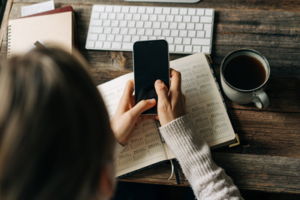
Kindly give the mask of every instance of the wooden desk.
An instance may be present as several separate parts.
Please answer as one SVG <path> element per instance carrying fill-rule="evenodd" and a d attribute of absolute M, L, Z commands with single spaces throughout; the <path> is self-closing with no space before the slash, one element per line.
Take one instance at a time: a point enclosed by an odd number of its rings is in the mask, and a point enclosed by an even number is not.
<path fill-rule="evenodd" d="M 271 76 L 267 92 L 270 99 L 270 107 L 263 111 L 256 109 L 254 105 L 239 105 L 226 99 L 233 125 L 241 140 L 241 145 L 230 149 L 222 150 L 213 153 L 213 158 L 217 164 L 224 168 L 227 174 L 231 176 L 237 186 L 241 189 L 246 189 L 273 192 L 280 192 L 300 194 L 300 70 L 300 1 L 294 0 L 283 1 L 251 0 L 205 0 L 196 4 L 170 4 L 148 3 L 129 3 L 122 0 L 91 0 L 87 2 L 78 0 L 55 0 L 56 7 L 71 5 L 75 9 L 79 38 L 80 50 L 90 64 L 92 73 L 97 85 L 132 71 L 132 56 L 131 52 L 88 51 L 84 49 L 90 16 L 93 4 L 107 4 L 157 6 L 191 7 L 214 8 L 216 12 L 212 54 L 213 66 L 219 76 L 219 66 L 225 55 L 234 50 L 241 48 L 248 48 L 257 50 L 267 58 L 271 66 Z M 170 174 L 170 166 L 166 164 L 135 174 L 121 181 L 125 181 L 172 185 L 176 185 L 175 177 L 167 181 Z M 8 18 L 12 19 L 22 15 L 19 7 L 45 0 L 8 0 L 5 14 L 0 33 L 4 36 L 1 48 L 1 54 L 6 55 L 7 42 L 5 25 Z M 183 187 L 189 185 L 181 172 L 181 179 Z M 172 54 L 171 60 L 184 56 Z"/>

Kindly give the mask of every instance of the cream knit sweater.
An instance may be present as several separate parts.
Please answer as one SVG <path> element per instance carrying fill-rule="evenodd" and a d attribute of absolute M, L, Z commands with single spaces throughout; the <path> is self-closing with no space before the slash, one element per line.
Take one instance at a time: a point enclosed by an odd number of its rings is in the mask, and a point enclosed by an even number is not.
<path fill-rule="evenodd" d="M 238 188 L 234 184 L 231 178 L 227 176 L 223 169 L 216 165 L 212 160 L 209 146 L 203 138 L 195 134 L 195 132 L 188 116 L 186 115 L 175 120 L 160 128 L 160 131 L 166 142 L 176 156 L 186 177 L 191 185 L 195 195 L 200 200 L 226 200 L 224 199 L 236 200 L 243 199 L 240 194 Z M 124 148 L 118 143 L 116 146 L 115 155 L 118 155 Z"/>

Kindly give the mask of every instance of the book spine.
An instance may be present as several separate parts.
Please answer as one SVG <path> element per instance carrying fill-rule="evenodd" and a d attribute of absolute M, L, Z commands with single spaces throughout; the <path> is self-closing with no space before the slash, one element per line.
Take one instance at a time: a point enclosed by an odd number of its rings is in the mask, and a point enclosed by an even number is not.
<path fill-rule="evenodd" d="M 7 32 L 7 58 L 11 57 L 10 56 L 10 55 L 11 51 L 10 53 L 11 47 L 11 25 L 8 25 Z"/>

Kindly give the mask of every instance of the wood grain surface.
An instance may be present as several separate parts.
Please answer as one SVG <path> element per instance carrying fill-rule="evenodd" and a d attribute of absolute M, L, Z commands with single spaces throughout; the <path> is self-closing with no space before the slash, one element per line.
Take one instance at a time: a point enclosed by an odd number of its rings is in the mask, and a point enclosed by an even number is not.
<path fill-rule="evenodd" d="M 246 189 L 273 192 L 282 192 L 300 194 L 300 92 L 300 0 L 275 0 L 271 1 L 265 0 L 204 0 L 196 4 L 136 3 L 132 3 L 121 0 L 91 0 L 87 1 L 75 0 L 55 0 L 55 7 L 71 5 L 75 12 L 79 38 L 79 49 L 90 64 L 90 69 L 96 85 L 100 84 L 124 74 L 132 72 L 132 52 L 89 51 L 84 48 L 93 4 L 105 4 L 184 7 L 215 8 L 215 14 L 212 55 L 213 66 L 218 76 L 221 61 L 231 51 L 242 48 L 248 48 L 257 50 L 268 59 L 271 67 L 271 77 L 268 84 L 267 93 L 270 99 L 270 106 L 265 110 L 258 110 L 253 104 L 239 105 L 225 98 L 234 129 L 240 135 L 241 145 L 230 149 L 219 150 L 213 153 L 213 157 L 216 163 L 223 167 L 240 189 Z M 170 174 L 170 164 L 163 164 L 127 177 L 124 181 L 172 185 L 176 184 L 175 177 L 167 181 Z M 22 6 L 44 1 L 45 0 L 14 0 L 9 13 L 9 19 L 20 17 Z M 5 33 L 1 48 L 1 55 L 5 57 L 7 46 Z M 184 187 L 190 185 L 180 171 L 181 182 Z M 171 54 L 170 59 L 173 60 L 185 56 L 178 54 Z M 6 32 L 5 27 L 1 26 L 1 32 Z"/>

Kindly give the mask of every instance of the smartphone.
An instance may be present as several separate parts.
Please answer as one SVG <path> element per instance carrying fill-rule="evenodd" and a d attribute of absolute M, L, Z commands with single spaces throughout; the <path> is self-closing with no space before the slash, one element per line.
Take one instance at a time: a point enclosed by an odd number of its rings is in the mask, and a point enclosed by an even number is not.
<path fill-rule="evenodd" d="M 142 100 L 145 100 L 155 98 L 157 102 L 157 96 L 154 85 L 155 81 L 159 79 L 165 83 L 169 90 L 170 83 L 169 60 L 169 56 L 168 45 L 167 41 L 163 40 L 153 40 L 151 41 L 139 41 L 134 43 L 133 48 L 133 64 L 134 76 L 135 98 L 135 102 L 136 104 Z M 142 113 L 149 115 L 157 114 L 157 106 L 156 106 Z"/>

